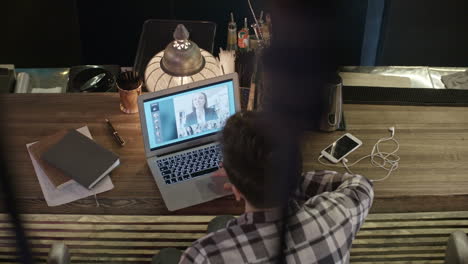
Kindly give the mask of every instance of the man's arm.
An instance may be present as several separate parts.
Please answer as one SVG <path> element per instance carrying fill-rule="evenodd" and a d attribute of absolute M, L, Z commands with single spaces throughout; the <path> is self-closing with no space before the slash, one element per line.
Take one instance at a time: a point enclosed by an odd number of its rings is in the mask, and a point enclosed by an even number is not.
<path fill-rule="evenodd" d="M 299 199 L 304 199 L 305 206 L 312 208 L 317 208 L 317 205 L 323 203 L 324 200 L 318 198 L 324 195 L 337 201 L 340 205 L 344 207 L 349 214 L 353 223 L 355 233 L 360 228 L 371 207 L 374 195 L 372 184 L 368 179 L 360 175 L 354 175 L 346 173 L 342 174 L 332 171 L 305 172 L 303 180 L 296 194 Z M 315 196 L 319 199 L 314 199 Z"/>
<path fill-rule="evenodd" d="M 374 194 L 372 184 L 369 180 L 362 176 L 358 175 L 345 174 L 345 177 L 349 176 L 338 189 L 331 194 L 330 197 L 333 198 L 346 208 L 350 215 L 353 226 L 353 231 L 354 237 L 364 222 L 369 212 L 373 202 Z"/>
<path fill-rule="evenodd" d="M 337 172 L 333 171 L 311 171 L 304 174 L 296 192 L 296 195 L 299 200 L 303 202 L 307 201 L 311 197 L 318 195 L 324 192 L 332 192 L 338 189 L 342 184 L 347 182 L 352 178 L 357 177 L 357 175 L 345 174 L 341 174 Z"/>
<path fill-rule="evenodd" d="M 188 247 L 182 255 L 180 259 L 179 264 L 202 263 L 208 263 L 208 260 L 205 255 L 200 252 L 199 245 L 198 243 L 194 243 L 191 247 Z"/>

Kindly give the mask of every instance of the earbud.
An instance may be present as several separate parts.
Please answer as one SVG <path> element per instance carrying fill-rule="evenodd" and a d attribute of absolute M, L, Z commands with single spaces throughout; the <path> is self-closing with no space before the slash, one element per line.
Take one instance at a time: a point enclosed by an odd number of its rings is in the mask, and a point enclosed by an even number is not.
<path fill-rule="evenodd" d="M 393 137 L 395 133 L 395 127 L 391 126 L 393 127 L 389 127 L 389 131 L 391 132 L 391 136 Z"/>

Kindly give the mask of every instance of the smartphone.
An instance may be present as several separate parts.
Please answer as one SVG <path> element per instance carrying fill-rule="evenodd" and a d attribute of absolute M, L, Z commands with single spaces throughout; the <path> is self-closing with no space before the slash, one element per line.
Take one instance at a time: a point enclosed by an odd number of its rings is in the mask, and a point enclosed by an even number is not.
<path fill-rule="evenodd" d="M 357 138 L 349 133 L 346 133 L 330 145 L 321 151 L 321 155 L 333 163 L 337 163 L 339 162 L 353 151 L 360 147 L 362 145 L 362 141 Z"/>

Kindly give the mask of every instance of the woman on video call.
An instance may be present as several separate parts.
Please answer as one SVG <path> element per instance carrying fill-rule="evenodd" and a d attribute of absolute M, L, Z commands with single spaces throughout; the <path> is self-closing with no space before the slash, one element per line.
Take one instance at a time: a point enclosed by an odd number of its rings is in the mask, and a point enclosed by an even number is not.
<path fill-rule="evenodd" d="M 208 121 L 218 119 L 217 113 L 214 108 L 207 107 L 208 103 L 206 93 L 201 92 L 194 95 L 192 99 L 192 112 L 187 115 L 185 126 L 189 126 L 197 124 L 202 124 Z"/>

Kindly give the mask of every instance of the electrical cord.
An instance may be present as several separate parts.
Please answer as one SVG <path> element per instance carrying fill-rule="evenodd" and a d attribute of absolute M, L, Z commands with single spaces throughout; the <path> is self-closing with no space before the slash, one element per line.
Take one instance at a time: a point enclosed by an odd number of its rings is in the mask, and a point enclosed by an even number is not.
<path fill-rule="evenodd" d="M 374 145 L 370 155 L 367 155 L 363 157 L 348 165 L 348 160 L 344 158 L 341 161 L 343 166 L 340 165 L 328 164 L 321 161 L 322 155 L 318 156 L 318 162 L 326 166 L 338 167 L 345 168 L 349 173 L 354 174 L 349 168 L 353 166 L 358 163 L 367 158 L 371 158 L 371 164 L 376 167 L 379 167 L 383 169 L 388 171 L 387 175 L 380 179 L 370 180 L 373 182 L 382 181 L 388 178 L 393 171 L 397 169 L 399 165 L 400 157 L 396 153 L 399 149 L 399 143 L 394 137 L 395 131 L 395 127 L 390 127 L 388 131 L 391 131 L 391 136 L 389 137 L 379 139 Z M 382 142 L 392 141 L 397 146 L 394 150 L 390 152 L 386 152 L 380 151 L 379 146 Z"/>

